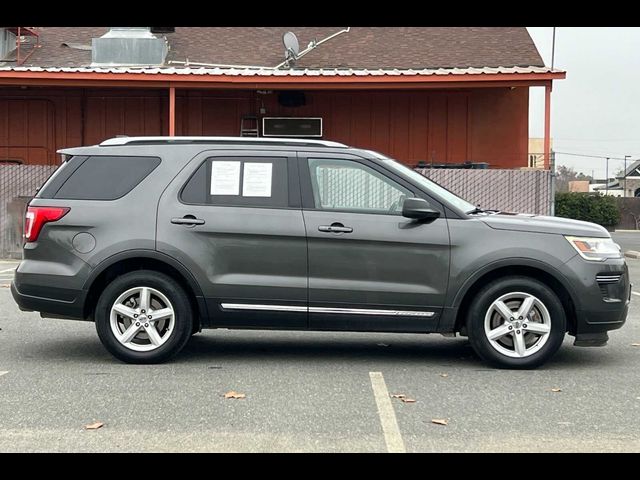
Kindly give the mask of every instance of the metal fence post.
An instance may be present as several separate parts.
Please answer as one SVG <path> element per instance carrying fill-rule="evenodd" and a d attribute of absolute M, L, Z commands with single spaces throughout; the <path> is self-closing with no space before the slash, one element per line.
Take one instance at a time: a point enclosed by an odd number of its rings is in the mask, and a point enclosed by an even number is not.
<path fill-rule="evenodd" d="M 550 177 L 550 215 L 555 217 L 555 183 L 556 179 L 555 162 L 555 152 L 551 150 L 550 157 L 550 172 L 551 170 Z"/>

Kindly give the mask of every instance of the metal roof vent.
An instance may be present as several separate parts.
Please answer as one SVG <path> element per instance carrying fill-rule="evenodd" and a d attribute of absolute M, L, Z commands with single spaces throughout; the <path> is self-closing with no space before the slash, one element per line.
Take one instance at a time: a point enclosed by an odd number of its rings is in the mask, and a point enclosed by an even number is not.
<path fill-rule="evenodd" d="M 11 52 L 16 49 L 16 39 L 15 35 L 11 33 L 8 29 L 4 28 L 0 28 L 0 61 L 4 60 L 8 55 Z"/>
<path fill-rule="evenodd" d="M 99 38 L 92 38 L 92 66 L 159 66 L 164 64 L 168 51 L 168 43 L 164 37 L 157 38 L 148 27 L 112 27 L 106 34 Z"/>

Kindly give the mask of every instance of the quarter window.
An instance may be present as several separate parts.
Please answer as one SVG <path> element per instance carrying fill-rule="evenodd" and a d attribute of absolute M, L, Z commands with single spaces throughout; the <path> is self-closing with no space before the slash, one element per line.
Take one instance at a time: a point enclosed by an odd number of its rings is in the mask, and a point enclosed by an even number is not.
<path fill-rule="evenodd" d="M 373 169 L 358 162 L 339 159 L 308 159 L 315 205 L 316 209 L 336 211 L 345 211 L 363 213 L 401 214 L 403 199 L 414 196 L 411 192 Z"/>
<path fill-rule="evenodd" d="M 57 199 L 108 200 L 115 200 L 125 196 L 139 184 L 161 163 L 161 159 L 157 157 L 110 156 L 92 156 L 87 158 L 74 169 L 70 166 L 64 167 L 70 170 L 71 174 L 52 197 Z"/>

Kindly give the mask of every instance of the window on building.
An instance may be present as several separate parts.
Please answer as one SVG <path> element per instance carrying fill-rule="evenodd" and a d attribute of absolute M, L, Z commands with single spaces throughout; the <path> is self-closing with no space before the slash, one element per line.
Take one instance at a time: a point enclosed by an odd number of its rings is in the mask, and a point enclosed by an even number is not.
<path fill-rule="evenodd" d="M 217 157 L 207 159 L 195 172 L 184 186 L 181 193 L 181 200 L 186 203 L 196 204 L 283 208 L 289 206 L 287 164 L 287 158 L 275 157 Z"/>
<path fill-rule="evenodd" d="M 347 160 L 317 159 L 308 159 L 315 205 L 315 209 L 364 213 L 401 214 L 404 199 L 413 196 L 411 192 L 400 185 L 369 167 L 358 162 Z"/>

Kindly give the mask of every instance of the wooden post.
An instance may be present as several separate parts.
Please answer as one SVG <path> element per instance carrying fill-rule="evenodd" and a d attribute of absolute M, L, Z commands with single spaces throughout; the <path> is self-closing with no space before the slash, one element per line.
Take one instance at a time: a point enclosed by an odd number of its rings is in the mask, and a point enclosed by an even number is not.
<path fill-rule="evenodd" d="M 544 169 L 547 170 L 550 168 L 550 126 L 551 104 L 551 96 L 552 86 L 551 82 L 545 86 L 545 112 L 544 135 Z"/>
<path fill-rule="evenodd" d="M 175 136 L 175 87 L 169 87 L 169 136 Z"/>

